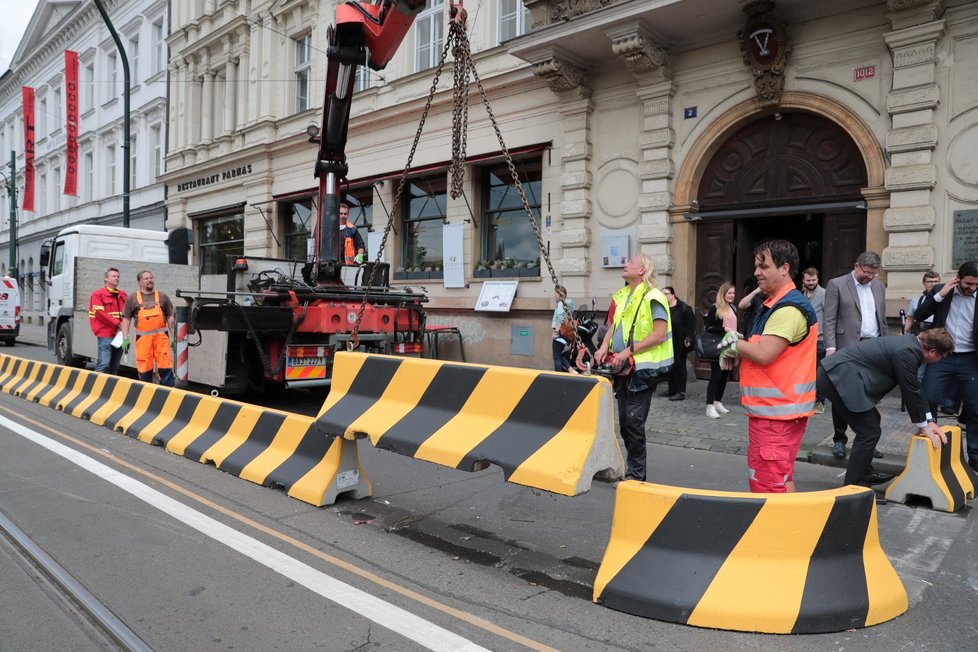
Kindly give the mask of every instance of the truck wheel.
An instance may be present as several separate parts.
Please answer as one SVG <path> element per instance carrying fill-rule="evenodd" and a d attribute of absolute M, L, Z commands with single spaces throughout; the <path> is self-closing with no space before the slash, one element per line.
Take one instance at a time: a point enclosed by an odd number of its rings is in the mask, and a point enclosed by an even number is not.
<path fill-rule="evenodd" d="M 82 359 L 73 355 L 72 350 L 72 345 L 71 330 L 69 325 L 67 323 L 60 325 L 56 340 L 55 349 L 56 359 L 59 364 L 75 367 L 81 367 L 83 363 Z"/>
<path fill-rule="evenodd" d="M 15 346 L 15 338 L 10 338 L 5 341 L 6 346 L 11 347 Z"/>

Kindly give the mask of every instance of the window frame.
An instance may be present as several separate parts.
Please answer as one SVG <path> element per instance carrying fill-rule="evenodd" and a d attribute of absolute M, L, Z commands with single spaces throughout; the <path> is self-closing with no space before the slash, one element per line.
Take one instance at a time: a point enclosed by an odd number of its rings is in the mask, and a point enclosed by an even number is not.
<path fill-rule="evenodd" d="M 95 62 L 90 62 L 85 64 L 85 73 L 86 77 L 85 82 L 86 86 L 84 112 L 94 110 L 96 97 L 95 84 Z"/>
<path fill-rule="evenodd" d="M 244 256 L 244 215 L 243 208 L 235 211 L 196 219 L 197 245 L 197 258 L 201 274 L 227 274 L 226 260 L 228 256 Z M 207 237 L 207 226 L 235 222 L 240 223 L 240 238 L 234 237 L 210 241 Z M 223 256 L 220 268 L 216 271 L 208 271 L 215 266 L 211 255 Z M 235 236 L 234 232 L 226 235 Z"/>
<path fill-rule="evenodd" d="M 444 43 L 445 35 L 445 0 L 431 0 L 430 4 L 416 16 L 414 28 L 414 46 L 413 50 L 414 72 L 418 72 L 435 67 L 438 63 Z M 422 43 L 422 32 L 427 28 L 432 37 Z"/>
<path fill-rule="evenodd" d="M 307 196 L 279 202 L 278 209 L 282 224 L 284 249 L 283 254 L 284 259 L 302 262 L 310 262 L 308 240 L 313 238 L 316 218 L 314 195 Z M 308 222 L 304 224 L 295 220 L 296 216 L 295 206 L 301 206 L 309 211 Z M 297 256 L 293 250 L 300 241 L 302 245 L 302 257 Z M 301 228 L 294 228 L 298 224 Z"/>
<path fill-rule="evenodd" d="M 107 53 L 107 59 L 106 57 L 107 75 L 106 95 L 104 101 L 106 103 L 110 102 L 116 98 L 116 88 L 118 80 L 118 55 L 115 51 Z"/>
<path fill-rule="evenodd" d="M 153 75 L 163 72 L 165 68 L 167 59 L 165 55 L 166 51 L 166 34 L 164 28 L 164 20 L 161 16 L 159 19 L 151 24 L 151 32 L 154 43 L 154 49 L 152 65 Z"/>
<path fill-rule="evenodd" d="M 496 43 L 500 44 L 506 41 L 526 34 L 530 13 L 526 7 L 522 0 L 497 0 Z M 507 35 L 504 39 L 503 32 L 503 28 L 504 22 L 511 22 L 515 23 L 512 35 Z M 505 14 L 503 6 L 507 2 L 515 2 L 518 8 Z"/>
<path fill-rule="evenodd" d="M 295 46 L 293 60 L 293 78 L 296 86 L 293 100 L 295 113 L 300 113 L 312 108 L 311 85 L 312 39 L 311 31 L 294 39 Z"/>
<path fill-rule="evenodd" d="M 476 271 L 491 269 L 492 276 L 539 276 L 541 257 L 539 244 L 528 221 L 523 234 L 531 242 L 536 255 L 529 259 L 504 256 L 500 258 L 495 254 L 500 244 L 495 237 L 498 231 L 494 222 L 496 216 L 508 213 L 525 218 L 525 211 L 505 161 L 496 161 L 479 166 L 478 178 L 481 184 L 479 255 Z M 537 226 L 541 229 L 542 202 L 543 192 L 542 187 L 543 157 L 539 154 L 514 160 L 519 178 Z M 493 188 L 507 186 L 510 190 L 505 191 L 504 198 L 512 191 L 514 200 L 492 207 Z M 500 183 L 492 183 L 493 175 Z"/>
<path fill-rule="evenodd" d="M 447 223 L 448 187 L 447 168 L 424 176 L 416 176 L 407 180 L 405 190 L 405 199 L 402 204 L 399 219 L 401 230 L 399 253 L 399 265 L 394 278 L 441 278 L 443 274 L 444 258 L 442 239 L 442 227 Z M 423 225 L 427 231 L 428 225 L 435 225 L 439 234 L 431 241 L 436 252 L 441 254 L 440 260 L 432 259 L 425 263 L 424 258 L 427 254 L 427 249 L 422 246 L 421 261 L 416 261 L 417 245 L 412 246 L 412 227 L 417 228 Z M 435 213 L 414 218 L 411 214 L 420 208 L 420 212 L 429 211 L 433 205 Z M 424 237 L 427 233 L 415 234 Z M 417 201 L 423 201 L 419 208 Z"/>

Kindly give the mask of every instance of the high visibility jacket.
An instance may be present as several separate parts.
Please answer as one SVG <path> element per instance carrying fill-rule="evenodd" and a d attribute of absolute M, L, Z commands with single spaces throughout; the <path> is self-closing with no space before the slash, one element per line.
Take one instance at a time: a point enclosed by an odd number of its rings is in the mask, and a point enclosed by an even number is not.
<path fill-rule="evenodd" d="M 127 294 L 121 290 L 112 291 L 107 287 L 102 287 L 92 293 L 90 300 L 89 310 L 90 326 L 96 337 L 113 337 L 121 325 L 122 310 L 127 299 Z"/>
<path fill-rule="evenodd" d="M 816 370 L 818 327 L 817 315 L 809 302 L 802 293 L 788 284 L 765 301 L 754 322 L 748 341 L 754 342 L 760 339 L 767 321 L 775 311 L 793 307 L 803 311 L 808 327 L 808 333 L 801 341 L 789 345 L 780 356 L 768 365 L 761 365 L 743 358 L 740 373 L 741 401 L 748 415 L 775 420 L 791 420 L 813 415 L 816 392 Z"/>
<path fill-rule="evenodd" d="M 672 366 L 674 360 L 671 317 L 666 297 L 659 289 L 641 284 L 634 289 L 634 299 L 628 302 L 629 295 L 633 292 L 631 286 L 625 286 L 613 295 L 615 310 L 613 320 L 613 328 L 616 333 L 620 325 L 623 341 L 628 345 L 633 322 L 635 326 L 632 338 L 634 344 L 648 336 L 653 330 L 652 310 L 649 300 L 659 303 L 665 310 L 667 325 L 665 338 L 661 343 L 633 355 L 636 369 L 664 370 Z"/>
<path fill-rule="evenodd" d="M 362 238 L 353 224 L 348 222 L 341 231 L 341 235 L 344 236 L 343 249 L 344 247 L 344 261 L 346 265 L 352 265 L 356 264 L 355 258 L 357 254 L 357 249 L 363 247 L 362 242 Z M 361 241 L 358 244 L 357 240 Z"/>

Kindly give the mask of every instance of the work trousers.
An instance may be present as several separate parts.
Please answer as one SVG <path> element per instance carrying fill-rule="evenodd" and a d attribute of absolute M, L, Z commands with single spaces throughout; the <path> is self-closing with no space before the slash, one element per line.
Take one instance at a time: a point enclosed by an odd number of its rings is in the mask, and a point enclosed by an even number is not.
<path fill-rule="evenodd" d="M 626 479 L 646 480 L 646 464 L 647 454 L 645 426 L 655 386 L 650 384 L 646 389 L 636 392 L 631 392 L 627 390 L 628 379 L 616 380 L 618 413 L 620 426 L 620 431 L 627 454 Z"/>
<path fill-rule="evenodd" d="M 963 402 L 962 417 L 967 429 L 967 446 L 969 460 L 978 460 L 978 355 L 974 352 L 953 353 L 943 360 L 926 366 L 923 389 L 925 397 L 931 402 L 932 408 L 942 401 L 952 383 L 957 381 L 959 395 Z"/>
<path fill-rule="evenodd" d="M 870 411 L 852 412 L 847 408 L 834 385 L 823 368 L 818 366 L 816 380 L 817 392 L 828 398 L 832 405 L 833 418 L 837 409 L 844 423 L 848 423 L 855 435 L 848 461 L 844 481 L 844 485 L 858 485 L 869 486 L 864 482 L 873 472 L 872 465 L 873 455 L 881 435 L 881 415 L 875 407 Z"/>

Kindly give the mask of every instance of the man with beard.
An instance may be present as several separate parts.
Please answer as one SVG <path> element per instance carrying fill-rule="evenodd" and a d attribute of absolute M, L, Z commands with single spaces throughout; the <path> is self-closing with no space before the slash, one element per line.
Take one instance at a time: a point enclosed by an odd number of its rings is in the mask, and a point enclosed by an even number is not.
<path fill-rule="evenodd" d="M 915 319 L 923 321 L 933 315 L 933 328 L 946 328 L 954 340 L 954 351 L 946 358 L 927 367 L 924 377 L 924 394 L 934 407 L 947 392 L 949 383 L 956 379 L 963 402 L 963 416 L 967 431 L 968 464 L 978 472 L 978 355 L 975 348 L 978 343 L 978 306 L 975 301 L 978 288 L 978 261 L 970 261 L 963 264 L 952 281 L 934 288 L 915 310 Z"/>
<path fill-rule="evenodd" d="M 175 342 L 175 324 L 173 304 L 166 295 L 156 290 L 153 275 L 150 271 L 145 270 L 137 273 L 138 291 L 128 298 L 123 310 L 122 329 L 124 338 L 122 350 L 127 351 L 130 344 L 130 325 L 135 322 L 136 330 L 136 363 L 140 381 L 153 382 L 154 366 L 159 376 L 160 384 L 168 386 L 174 386 L 172 346 Z"/>
<path fill-rule="evenodd" d="M 824 333 L 824 315 L 825 289 L 819 285 L 819 270 L 813 266 L 803 270 L 802 285 L 802 291 L 811 304 L 817 315 L 819 328 L 817 344 L 817 361 L 820 362 L 825 356 Z M 824 403 L 825 397 L 817 393 L 815 407 L 815 413 L 824 413 Z"/>

